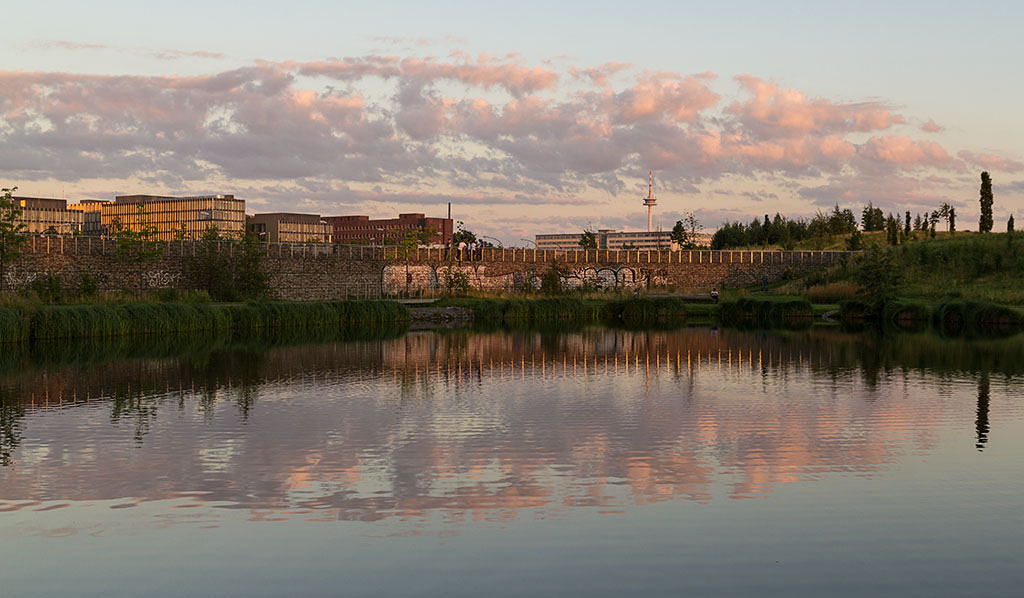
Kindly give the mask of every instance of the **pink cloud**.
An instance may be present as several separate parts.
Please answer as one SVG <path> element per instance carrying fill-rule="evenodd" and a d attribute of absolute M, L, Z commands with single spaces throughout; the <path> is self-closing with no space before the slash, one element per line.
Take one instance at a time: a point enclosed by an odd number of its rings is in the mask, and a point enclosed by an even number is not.
<path fill-rule="evenodd" d="M 957 157 L 969 164 L 988 170 L 998 170 L 1006 172 L 1016 172 L 1024 169 L 1024 163 L 992 154 L 978 154 L 964 150 L 957 153 Z"/>
<path fill-rule="evenodd" d="M 380 56 L 368 56 L 357 58 L 307 63 L 282 62 L 280 67 L 306 75 L 318 75 L 345 81 L 351 81 L 370 76 L 418 80 L 423 84 L 447 80 L 484 88 L 502 87 L 514 95 L 519 95 L 554 88 L 558 81 L 558 73 L 542 67 L 528 67 L 513 63 L 495 63 L 485 56 L 476 61 L 440 62 L 434 59 L 384 57 Z"/>
<path fill-rule="evenodd" d="M 570 80 L 547 68 L 524 65 L 518 57 L 458 56 L 445 59 L 372 55 L 317 62 L 266 62 L 199 76 L 157 77 L 0 72 L 0 168 L 7 179 L 133 177 L 174 185 L 190 180 L 301 180 L 303 185 L 335 187 L 335 181 L 387 183 L 399 189 L 427 180 L 458 189 L 488 189 L 481 194 L 529 204 L 540 198 L 577 197 L 590 189 L 616 196 L 628 189 L 631 178 L 656 168 L 669 189 L 694 189 L 697 184 L 735 176 L 775 178 L 797 189 L 808 178 L 831 180 L 852 176 L 902 176 L 925 169 L 956 175 L 971 165 L 1014 172 L 1024 165 L 999 156 L 961 152 L 956 160 L 942 145 L 908 136 L 877 134 L 864 141 L 861 133 L 887 131 L 905 121 L 880 102 L 842 103 L 806 95 L 748 75 L 738 76 L 743 91 L 739 101 L 728 103 L 713 89 L 715 73 L 689 75 L 647 72 L 634 77 L 623 62 L 569 70 Z M 310 89 L 304 77 L 322 77 L 345 85 Z M 388 79 L 394 91 L 381 99 L 377 79 Z M 468 89 L 453 95 L 451 82 L 463 83 Z"/>
<path fill-rule="evenodd" d="M 937 133 L 941 132 L 945 130 L 945 128 L 941 126 L 931 119 L 920 126 L 920 130 L 930 133 Z"/>
<path fill-rule="evenodd" d="M 570 68 L 570 75 L 577 80 L 588 80 L 591 84 L 603 87 L 608 85 L 608 80 L 615 75 L 632 67 L 631 63 L 609 62 L 595 67 L 580 69 L 574 67 Z"/>
<path fill-rule="evenodd" d="M 918 141 L 905 136 L 877 136 L 872 138 L 858 149 L 858 155 L 874 162 L 907 167 L 920 166 L 948 167 L 952 161 L 952 157 L 939 144 L 929 141 Z"/>
<path fill-rule="evenodd" d="M 790 89 L 781 88 L 778 84 L 748 75 L 740 75 L 734 78 L 753 97 L 743 102 L 735 102 L 726 108 L 727 113 L 736 115 L 742 124 L 754 132 L 769 137 L 856 132 L 867 132 L 886 129 L 904 122 L 903 116 L 891 112 L 888 107 L 873 103 L 838 104 L 826 99 L 808 99 L 803 93 Z"/>
<path fill-rule="evenodd" d="M 694 123 L 701 111 L 711 108 L 718 103 L 720 96 L 710 90 L 705 77 L 692 76 L 680 77 L 661 74 L 649 74 L 642 77 L 636 85 L 611 97 L 611 109 L 614 114 L 613 118 L 616 122 L 630 124 L 650 120 L 667 120 L 678 123 Z"/>

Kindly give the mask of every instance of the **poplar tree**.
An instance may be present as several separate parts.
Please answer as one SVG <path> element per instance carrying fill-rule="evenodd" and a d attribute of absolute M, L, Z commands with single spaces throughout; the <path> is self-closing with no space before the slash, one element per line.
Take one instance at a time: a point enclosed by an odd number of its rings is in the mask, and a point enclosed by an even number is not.
<path fill-rule="evenodd" d="M 984 233 L 991 232 L 993 225 L 993 214 L 992 212 L 993 198 L 991 179 L 987 171 L 981 172 L 980 201 L 980 205 L 981 211 L 979 223 L 979 232 Z"/>

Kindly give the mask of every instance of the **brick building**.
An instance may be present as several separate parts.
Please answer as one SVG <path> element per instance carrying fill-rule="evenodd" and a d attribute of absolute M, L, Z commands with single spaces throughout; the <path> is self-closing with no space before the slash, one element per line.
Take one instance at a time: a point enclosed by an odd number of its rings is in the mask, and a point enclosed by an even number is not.
<path fill-rule="evenodd" d="M 262 241 L 273 242 L 313 243 L 329 243 L 332 235 L 332 226 L 326 222 L 317 214 L 281 213 L 265 213 L 252 216 L 248 219 L 248 229 L 257 235 Z"/>
<path fill-rule="evenodd" d="M 332 243 L 362 243 L 374 245 L 393 244 L 404 238 L 409 231 L 422 230 L 432 231 L 431 244 L 446 244 L 451 241 L 453 233 L 453 220 L 449 218 L 428 218 L 422 213 L 412 213 L 408 214 L 399 214 L 398 218 L 372 220 L 367 216 L 338 216 L 324 217 L 323 220 L 332 226 Z"/>

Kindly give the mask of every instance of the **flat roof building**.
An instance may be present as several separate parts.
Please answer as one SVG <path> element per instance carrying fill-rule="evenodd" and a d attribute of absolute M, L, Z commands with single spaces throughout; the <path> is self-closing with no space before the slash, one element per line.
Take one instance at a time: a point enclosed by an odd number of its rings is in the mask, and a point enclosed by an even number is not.
<path fill-rule="evenodd" d="M 337 243 L 362 243 L 374 245 L 395 244 L 411 231 L 422 230 L 431 231 L 430 244 L 446 244 L 451 241 L 453 233 L 453 221 L 449 218 L 429 218 L 421 213 L 399 214 L 398 218 L 372 220 L 366 215 L 324 217 L 323 220 L 332 226 L 332 242 Z"/>
<path fill-rule="evenodd" d="M 98 236 L 104 233 L 102 225 L 101 207 L 112 202 L 106 200 L 85 199 L 76 204 L 69 205 L 67 209 L 80 212 L 82 216 L 81 234 L 89 236 Z"/>
<path fill-rule="evenodd" d="M 76 234 L 82 232 L 82 213 L 69 209 L 66 200 L 62 199 L 23 197 L 12 197 L 17 208 L 22 211 L 16 222 L 25 226 L 24 232 L 32 234 Z"/>
<path fill-rule="evenodd" d="M 671 231 L 642 231 L 630 232 L 602 229 L 595 232 L 598 249 L 607 250 L 635 249 L 642 250 L 678 250 L 678 246 L 671 238 Z M 566 251 L 581 249 L 579 243 L 582 233 L 573 233 L 539 234 L 535 236 L 535 244 L 537 249 Z M 706 234 L 699 234 L 697 244 L 701 246 L 706 246 L 710 245 L 711 236 Z"/>
<path fill-rule="evenodd" d="M 264 213 L 251 216 L 248 220 L 248 229 L 259 237 L 261 241 L 274 242 L 313 243 L 330 243 L 333 227 L 323 220 L 319 214 L 280 213 Z"/>
<path fill-rule="evenodd" d="M 199 239 L 208 228 L 216 228 L 222 236 L 240 238 L 245 232 L 245 201 L 230 195 L 217 195 L 178 197 L 147 195 L 116 196 L 115 202 L 101 205 L 101 225 L 105 231 L 110 232 L 118 226 L 139 232 L 144 226 L 154 227 L 155 231 L 154 238 L 162 240 L 182 239 Z"/>

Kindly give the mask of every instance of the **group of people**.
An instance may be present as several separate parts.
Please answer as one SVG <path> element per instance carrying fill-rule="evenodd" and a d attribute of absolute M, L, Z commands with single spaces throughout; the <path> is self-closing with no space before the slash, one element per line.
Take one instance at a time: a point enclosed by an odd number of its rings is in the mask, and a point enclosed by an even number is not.
<path fill-rule="evenodd" d="M 461 241 L 453 248 L 456 249 L 454 256 L 458 260 L 465 259 L 473 260 L 482 258 L 477 252 L 483 249 L 484 245 L 476 241 L 472 241 L 468 243 L 464 241 Z M 451 257 L 453 246 L 453 242 L 449 242 L 447 246 L 447 254 Z"/>

